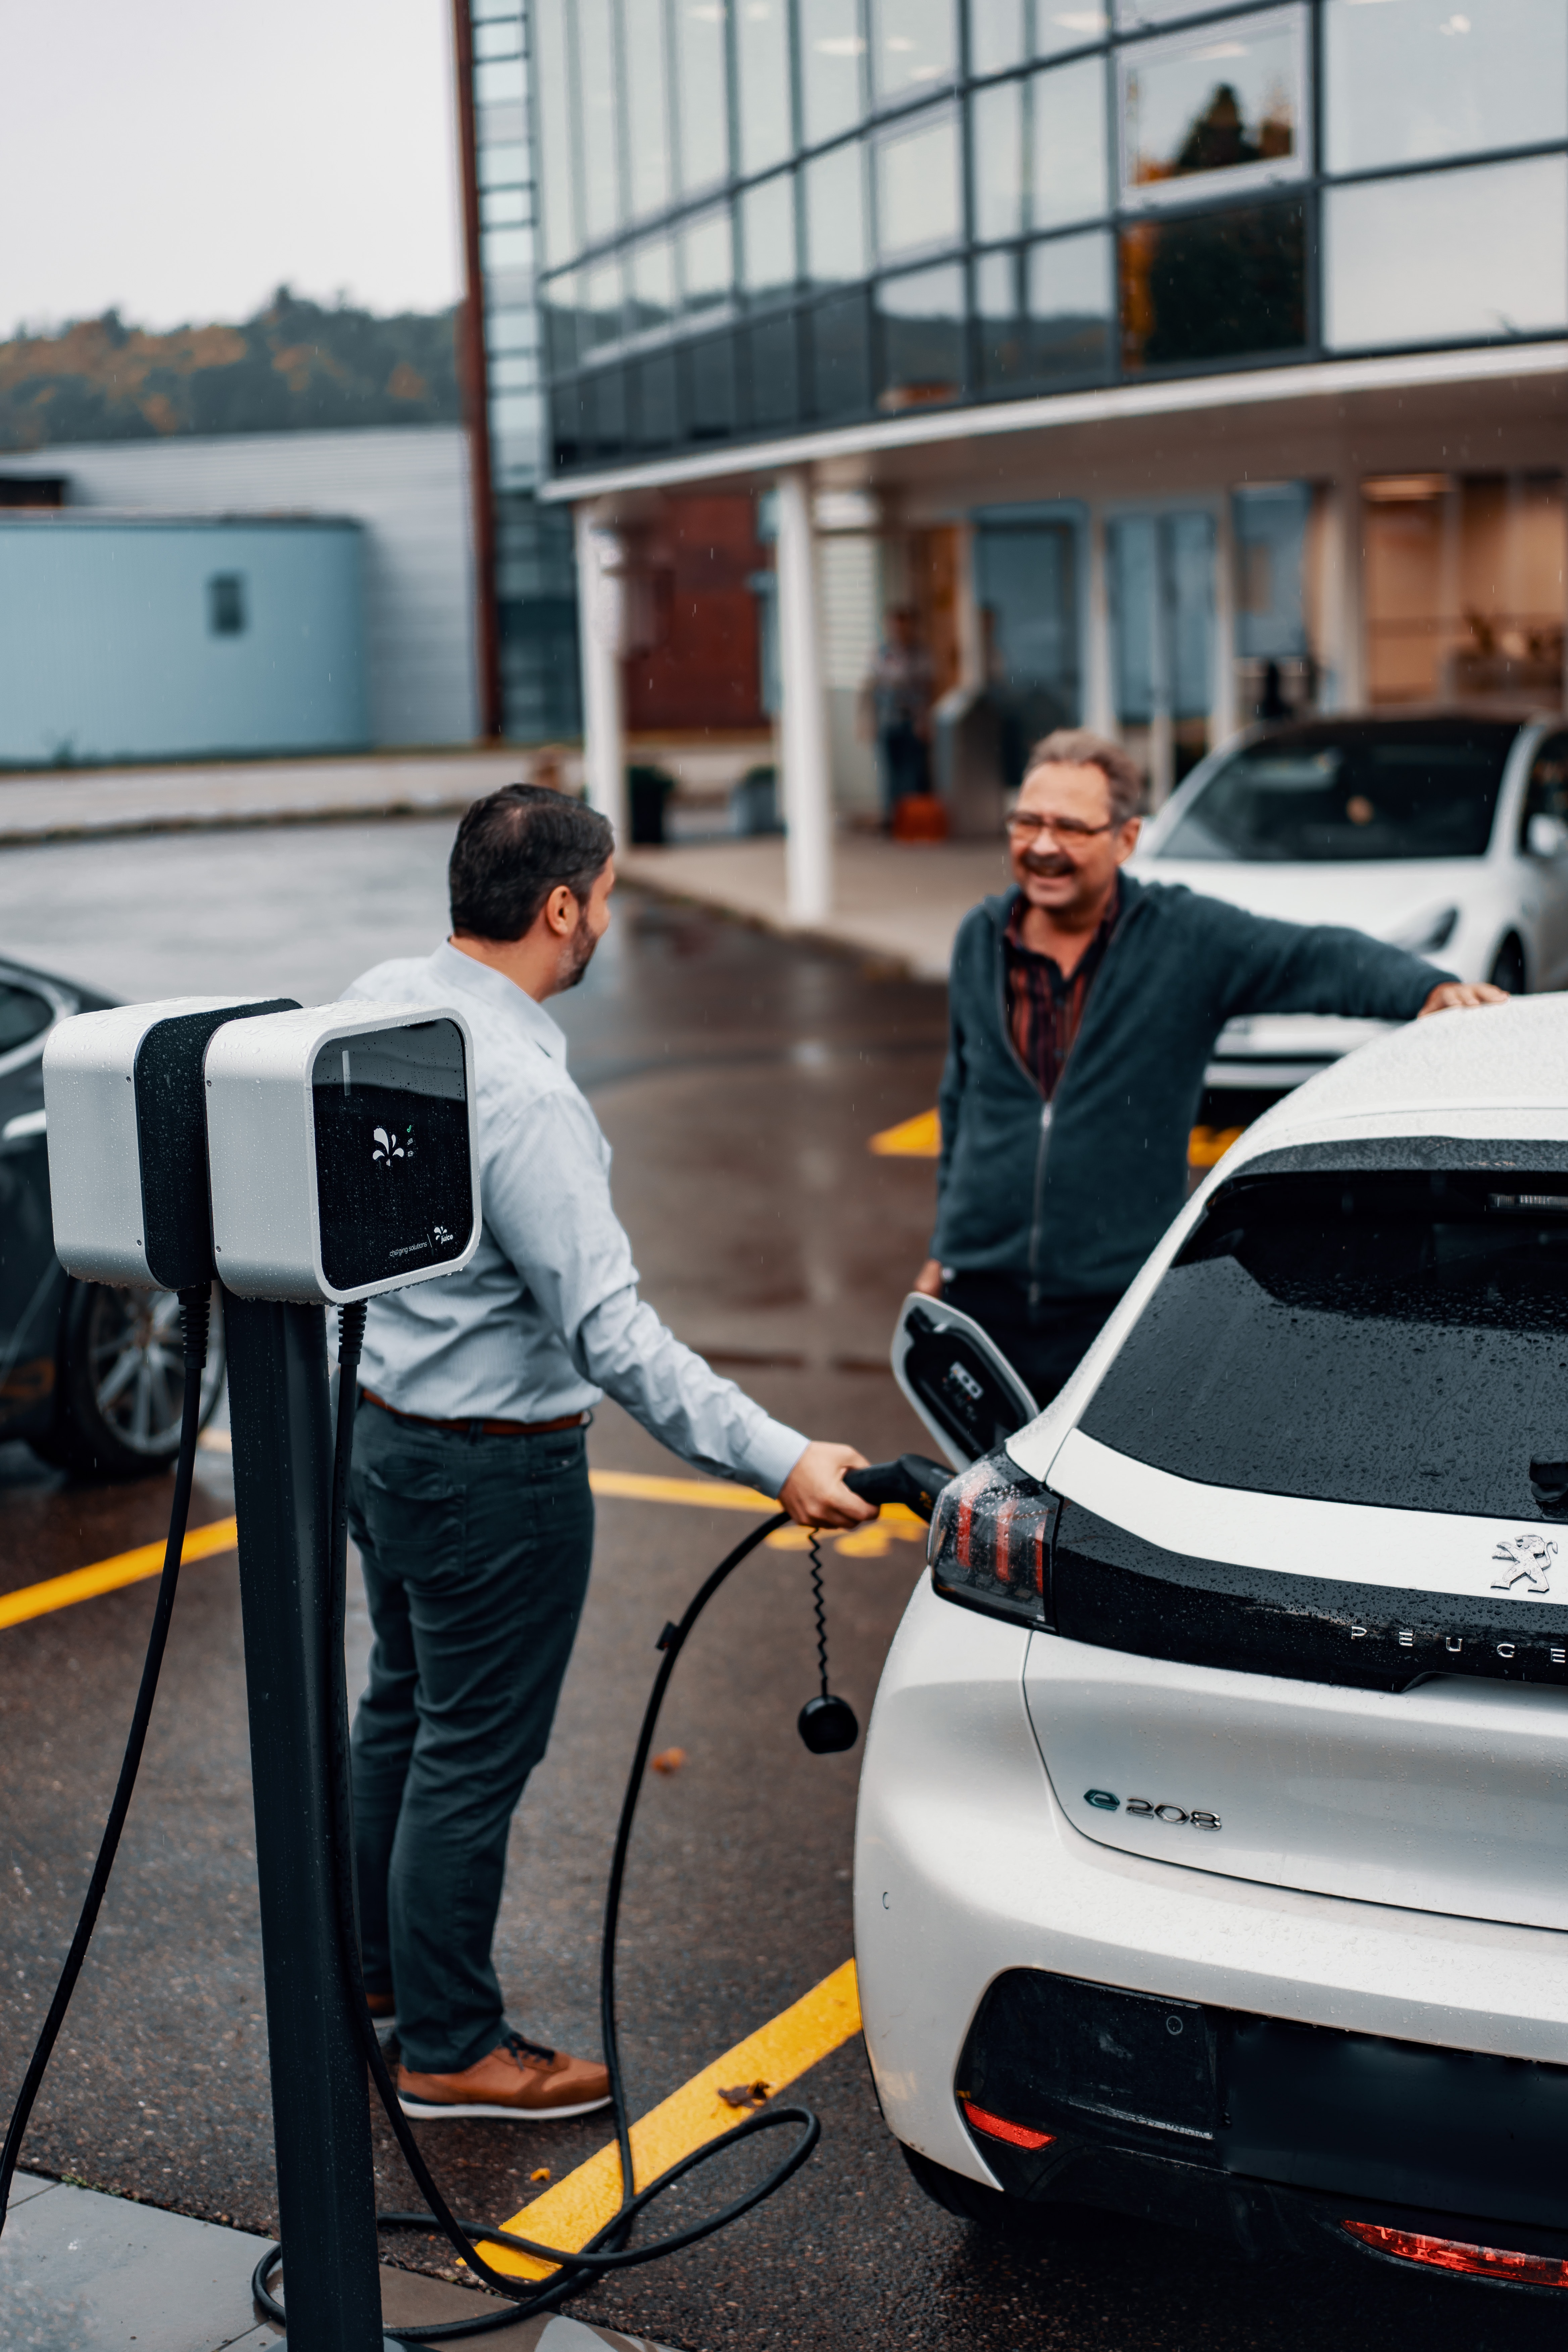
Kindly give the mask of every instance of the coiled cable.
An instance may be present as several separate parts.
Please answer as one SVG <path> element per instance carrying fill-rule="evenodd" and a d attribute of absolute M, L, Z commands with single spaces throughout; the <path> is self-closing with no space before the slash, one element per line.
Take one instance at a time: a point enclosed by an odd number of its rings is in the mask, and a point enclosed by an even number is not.
<path fill-rule="evenodd" d="M 31 2114 L 82 1969 L 116 1857 L 143 1751 L 171 1626 L 191 1500 L 202 1404 L 202 1381 L 207 1352 L 212 1293 L 205 1285 L 179 1292 L 183 1333 L 183 1388 L 181 1428 L 165 1553 L 142 1674 L 114 1795 L 68 1950 L 16 2102 L 0 2154 L 0 2232 L 4 2230 L 13 2182 Z"/>

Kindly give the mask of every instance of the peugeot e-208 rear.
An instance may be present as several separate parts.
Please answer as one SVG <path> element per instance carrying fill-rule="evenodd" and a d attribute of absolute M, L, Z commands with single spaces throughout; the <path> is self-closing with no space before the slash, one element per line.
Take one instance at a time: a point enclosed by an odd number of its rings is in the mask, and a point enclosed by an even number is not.
<path fill-rule="evenodd" d="M 857 1836 L 857 1946 L 867 2041 L 884 2114 L 926 2189 L 952 2210 L 984 2221 L 1031 2203 L 1089 2204 L 1237 2236 L 1250 2252 L 1339 2249 L 1549 2293 L 1568 2286 L 1568 1002 L 1556 997 L 1439 1016 L 1363 1050 L 1259 1120 L 1189 1203 L 1062 1396 L 1005 1448 L 957 1476 L 940 1499 L 923 1578 L 890 1651 L 869 1730 Z"/>

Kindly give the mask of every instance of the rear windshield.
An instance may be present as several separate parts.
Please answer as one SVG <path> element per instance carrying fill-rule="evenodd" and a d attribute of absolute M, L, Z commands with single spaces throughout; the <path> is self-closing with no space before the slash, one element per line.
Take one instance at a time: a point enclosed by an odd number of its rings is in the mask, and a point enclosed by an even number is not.
<path fill-rule="evenodd" d="M 1085 1433 L 1117 1451 L 1196 1482 L 1350 1502 L 1534 1519 L 1568 1514 L 1568 1176 L 1521 1177 L 1530 1191 L 1503 1192 L 1499 1175 L 1278 1176 L 1239 1181 L 1222 1191 L 1155 1293 L 1084 1414 Z"/>
<path fill-rule="evenodd" d="M 1518 730 L 1509 724 L 1438 721 L 1288 728 L 1242 749 L 1210 778 L 1158 855 L 1168 859 L 1290 862 L 1401 860 L 1482 856 L 1488 846 L 1505 760 Z"/>

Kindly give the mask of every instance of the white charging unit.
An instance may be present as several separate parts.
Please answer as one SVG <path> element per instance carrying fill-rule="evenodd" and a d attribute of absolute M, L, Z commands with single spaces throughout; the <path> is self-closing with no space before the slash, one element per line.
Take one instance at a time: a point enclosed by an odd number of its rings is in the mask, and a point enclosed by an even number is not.
<path fill-rule="evenodd" d="M 348 1001 L 232 1024 L 215 1034 L 205 1056 L 206 1125 L 216 1267 L 225 1288 L 241 1297 L 342 1305 L 454 1272 L 470 1260 L 481 1234 L 472 1037 L 459 1011 Z"/>

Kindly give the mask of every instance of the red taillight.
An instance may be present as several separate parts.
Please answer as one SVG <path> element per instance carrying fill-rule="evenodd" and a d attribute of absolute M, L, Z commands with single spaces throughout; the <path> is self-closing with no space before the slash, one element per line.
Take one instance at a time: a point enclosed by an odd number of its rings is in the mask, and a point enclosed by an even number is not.
<path fill-rule="evenodd" d="M 959 1473 L 937 1497 L 928 1552 L 937 1592 L 1023 1623 L 1043 1626 L 1051 1528 L 1057 1507 L 1056 1497 L 999 1452 Z"/>
<path fill-rule="evenodd" d="M 996 2116 L 964 2099 L 962 2103 L 965 2116 L 973 2128 L 988 2136 L 1034 2152 L 1051 2144 L 1054 2136 Z"/>
<path fill-rule="evenodd" d="M 1375 2251 L 1412 2262 L 1457 2273 L 1501 2280 L 1517 2284 L 1563 2289 L 1568 2287 L 1568 2260 L 1481 2245 L 1347 2219 L 1341 2224 L 1345 2231 Z"/>

